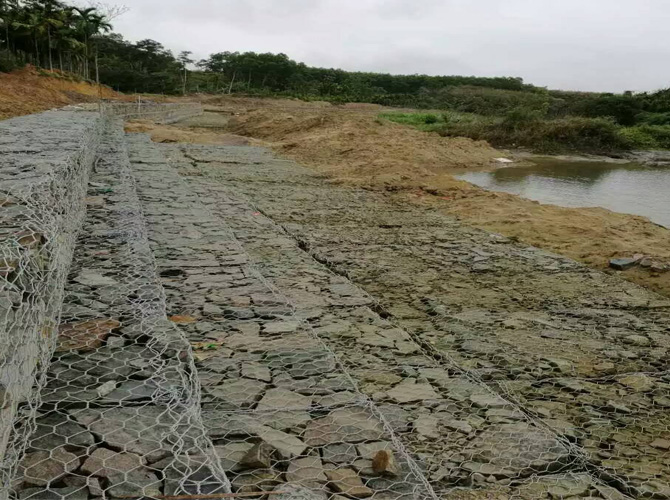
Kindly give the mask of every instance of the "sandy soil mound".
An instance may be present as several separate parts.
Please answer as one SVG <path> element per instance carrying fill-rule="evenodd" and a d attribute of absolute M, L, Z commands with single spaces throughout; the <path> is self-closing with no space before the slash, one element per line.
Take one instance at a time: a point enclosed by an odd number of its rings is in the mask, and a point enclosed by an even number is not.
<path fill-rule="evenodd" d="M 41 74 L 33 67 L 27 67 L 11 73 L 0 73 L 0 119 L 34 113 L 75 103 L 97 101 L 99 97 L 119 99 L 121 95 L 104 86 L 100 87 L 83 82 L 70 81 L 57 73 L 52 77 Z"/>
<path fill-rule="evenodd" d="M 378 119 L 375 113 L 353 113 L 335 110 L 296 113 L 261 109 L 237 116 L 230 120 L 229 130 L 235 133 L 264 140 L 284 154 L 328 172 L 334 179 L 362 184 L 377 185 L 381 182 L 389 189 L 403 189 L 425 185 L 442 171 L 488 168 L 500 153 L 484 142 L 463 138 L 444 138 Z"/>
<path fill-rule="evenodd" d="M 152 141 L 159 143 L 174 143 L 181 142 L 199 144 L 232 145 L 238 146 L 251 144 L 258 141 L 233 134 L 224 133 L 213 131 L 205 127 L 200 127 L 184 129 L 167 126 L 158 125 L 148 120 L 131 120 L 126 123 L 125 128 L 125 132 L 138 133 L 148 133 L 151 137 Z"/>

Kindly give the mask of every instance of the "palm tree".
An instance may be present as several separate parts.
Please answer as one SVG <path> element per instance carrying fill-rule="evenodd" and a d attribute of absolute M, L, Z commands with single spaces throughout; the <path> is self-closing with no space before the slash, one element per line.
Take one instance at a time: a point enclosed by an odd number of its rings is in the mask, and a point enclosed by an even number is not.
<path fill-rule="evenodd" d="M 36 11 L 26 11 L 22 19 L 13 23 L 13 27 L 23 32 L 25 36 L 33 38 L 35 53 L 35 63 L 37 66 L 41 66 L 40 50 L 40 37 L 44 35 L 45 31 L 45 27 L 42 16 Z"/>
<path fill-rule="evenodd" d="M 77 8 L 73 9 L 78 13 L 78 17 L 76 24 L 79 31 L 83 34 L 85 47 L 85 76 L 90 79 L 89 61 L 90 55 L 90 42 L 93 37 L 101 32 L 109 32 L 112 28 L 111 24 L 106 20 L 104 16 L 99 14 L 95 8 Z M 99 73 L 98 62 L 97 43 L 95 49 L 96 80 L 99 84 Z"/>

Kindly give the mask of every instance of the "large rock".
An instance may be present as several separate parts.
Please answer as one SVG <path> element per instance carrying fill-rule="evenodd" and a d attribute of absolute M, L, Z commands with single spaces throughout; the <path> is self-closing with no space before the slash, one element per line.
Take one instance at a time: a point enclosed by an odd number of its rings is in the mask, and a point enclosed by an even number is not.
<path fill-rule="evenodd" d="M 345 469 L 326 470 L 325 473 L 328 479 L 330 487 L 335 491 L 354 498 L 365 498 L 373 495 L 374 491 L 364 485 L 361 479 L 355 471 L 351 469 L 343 468 Z"/>
<path fill-rule="evenodd" d="M 267 426 L 255 426 L 252 430 L 254 434 L 255 434 L 266 443 L 277 450 L 284 457 L 289 458 L 302 455 L 307 447 L 304 442 L 295 436 Z"/>
<path fill-rule="evenodd" d="M 93 435 L 84 428 L 68 418 L 67 416 L 58 414 L 53 414 L 37 419 L 37 427 L 35 432 L 31 435 L 30 448 L 37 450 L 49 451 L 64 446 L 89 447 L 95 444 Z"/>
<path fill-rule="evenodd" d="M 238 471 L 244 468 L 243 462 L 250 450 L 254 447 L 253 443 L 242 441 L 237 441 L 214 447 L 215 452 L 220 461 L 222 468 L 226 471 Z"/>
<path fill-rule="evenodd" d="M 634 374 L 629 374 L 620 376 L 616 378 L 617 382 L 618 382 L 634 392 L 647 392 L 652 390 L 655 385 L 654 380 L 648 376 L 642 373 L 636 373 Z"/>
<path fill-rule="evenodd" d="M 39 486 L 45 486 L 60 479 L 66 474 L 73 471 L 79 467 L 79 460 L 77 456 L 64 450 L 62 447 L 51 451 L 40 451 L 26 454 L 20 464 L 19 468 L 20 474 L 24 479 L 26 483 Z"/>
<path fill-rule="evenodd" d="M 161 495 L 160 487 L 162 483 L 156 475 L 146 470 L 134 470 L 126 473 L 111 475 L 108 479 L 110 487 L 105 491 L 113 498 L 136 497 L 156 497 Z"/>
<path fill-rule="evenodd" d="M 91 409 L 79 410 L 71 410 L 73 415 L 81 425 L 85 427 L 111 448 L 140 455 L 146 459 L 148 463 L 157 461 L 169 455 L 172 447 L 168 439 L 173 440 L 184 437 L 175 435 L 174 427 L 175 422 L 165 409 L 150 406 L 140 407 L 115 408 L 104 411 Z"/>
<path fill-rule="evenodd" d="M 272 374 L 270 369 L 266 366 L 259 363 L 249 362 L 251 363 L 243 363 L 241 369 L 241 373 L 243 377 L 260 381 L 265 382 L 271 382 L 272 378 Z"/>
<path fill-rule="evenodd" d="M 226 382 L 217 386 L 211 386 L 206 388 L 207 393 L 214 397 L 223 401 L 233 408 L 249 407 L 257 402 L 267 385 L 259 381 L 248 379 L 240 379 Z"/>
<path fill-rule="evenodd" d="M 141 456 L 131 453 L 120 453 L 104 448 L 98 448 L 87 458 L 82 466 L 82 471 L 88 474 L 100 477 L 108 477 L 115 474 L 123 473 L 142 468 L 144 461 Z"/>
<path fill-rule="evenodd" d="M 308 456 L 308 457 L 292 460 L 289 465 L 286 475 L 287 482 L 309 485 L 313 485 L 327 482 L 324 472 L 324 468 L 320 458 L 317 456 Z"/>
<path fill-rule="evenodd" d="M 387 394 L 397 402 L 401 404 L 426 400 L 432 400 L 439 399 L 440 396 L 429 383 L 417 383 L 415 379 L 407 379 L 388 391 Z"/>
<path fill-rule="evenodd" d="M 113 285 L 117 284 L 117 281 L 110 277 L 105 276 L 93 269 L 87 269 L 85 268 L 72 280 L 83 285 L 94 287 L 101 287 L 106 286 Z"/>
<path fill-rule="evenodd" d="M 479 472 L 486 475 L 492 475 L 499 478 L 526 476 L 536 472 L 554 471 L 563 466 L 568 460 L 568 450 L 558 441 L 547 433 L 521 421 L 520 423 L 504 424 L 486 429 L 469 443 L 463 453 L 468 461 L 462 466 L 471 473 Z"/>
<path fill-rule="evenodd" d="M 282 493 L 273 495 L 270 497 L 274 500 L 328 500 L 329 496 L 328 494 L 322 491 L 316 491 L 305 486 L 297 484 L 288 483 L 284 484 L 281 484 L 275 487 L 273 491 L 281 491 Z"/>
<path fill-rule="evenodd" d="M 355 443 L 369 440 L 373 441 L 383 439 L 384 431 L 382 424 L 377 418 L 364 409 L 360 408 L 343 408 L 332 412 L 327 416 L 317 420 L 313 420 L 308 424 L 304 435 L 305 443 L 309 446 L 320 446 L 338 443 Z"/>
<path fill-rule="evenodd" d="M 312 404 L 312 398 L 283 388 L 277 388 L 268 390 L 258 404 L 256 410 L 260 413 L 265 413 L 262 419 L 265 424 L 278 429 L 287 429 L 301 426 L 312 420 L 308 412 Z"/>
<path fill-rule="evenodd" d="M 256 409 L 260 411 L 267 411 L 283 409 L 300 410 L 305 411 L 309 410 L 312 404 L 312 398 L 281 388 L 268 390 L 258 404 Z"/>

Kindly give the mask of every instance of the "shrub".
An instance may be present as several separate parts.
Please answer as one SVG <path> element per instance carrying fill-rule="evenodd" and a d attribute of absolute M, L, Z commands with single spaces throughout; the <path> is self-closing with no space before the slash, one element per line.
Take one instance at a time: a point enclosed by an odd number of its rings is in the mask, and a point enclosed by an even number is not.
<path fill-rule="evenodd" d="M 0 72 L 9 72 L 15 70 L 21 66 L 15 56 L 10 52 L 6 50 L 0 50 Z"/>
<path fill-rule="evenodd" d="M 645 150 L 670 149 L 670 126 L 664 125 L 642 125 L 638 126 L 625 128 L 620 131 L 620 135 L 629 143 L 632 149 Z"/>
<path fill-rule="evenodd" d="M 670 112 L 656 113 L 648 112 L 640 113 L 637 117 L 637 121 L 639 124 L 656 125 L 670 125 Z"/>
<path fill-rule="evenodd" d="M 632 145 L 628 139 L 620 134 L 621 127 L 609 119 L 599 118 L 570 117 L 554 120 L 543 120 L 534 115 L 517 111 L 502 119 L 468 122 L 446 123 L 440 134 L 451 136 L 464 136 L 479 140 L 486 140 L 495 146 L 504 147 L 523 147 L 537 152 L 552 153 L 567 151 L 604 152 L 629 149 Z"/>
<path fill-rule="evenodd" d="M 438 122 L 438 118 L 436 115 L 432 114 L 426 114 L 424 118 L 424 123 L 427 124 L 434 124 Z"/>

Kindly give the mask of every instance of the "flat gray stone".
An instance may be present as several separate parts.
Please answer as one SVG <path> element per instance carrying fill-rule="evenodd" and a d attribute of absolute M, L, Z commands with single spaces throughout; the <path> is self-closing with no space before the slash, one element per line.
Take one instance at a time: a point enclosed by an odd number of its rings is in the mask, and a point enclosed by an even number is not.
<path fill-rule="evenodd" d="M 384 435 L 384 430 L 380 421 L 366 410 L 359 408 L 342 408 L 334 411 L 327 416 L 320 419 L 310 421 L 306 428 L 304 436 L 305 443 L 309 446 L 320 446 L 339 443 L 354 443 L 371 440 L 380 440 Z"/>
<path fill-rule="evenodd" d="M 626 270 L 631 268 L 638 264 L 639 259 L 629 258 L 617 258 L 609 260 L 609 266 L 614 269 L 619 270 Z"/>
<path fill-rule="evenodd" d="M 279 321 L 275 322 L 267 323 L 263 325 L 261 333 L 268 335 L 276 335 L 286 333 L 291 333 L 297 331 L 300 326 L 300 322 L 296 321 Z"/>
<path fill-rule="evenodd" d="M 244 441 L 238 441 L 220 445 L 214 446 L 214 451 L 219 459 L 224 471 L 238 471 L 243 469 L 244 467 L 243 461 L 254 445 L 253 443 Z"/>
<path fill-rule="evenodd" d="M 138 455 L 131 453 L 120 453 L 104 448 L 98 448 L 86 459 L 82 466 L 82 471 L 88 474 L 100 477 L 108 477 L 112 475 L 128 472 L 138 469 L 142 469 L 145 461 Z"/>
<path fill-rule="evenodd" d="M 287 483 L 276 486 L 273 491 L 282 491 L 283 493 L 276 495 L 272 495 L 272 500 L 328 500 L 329 495 L 323 491 L 315 490 L 309 488 L 298 484 Z"/>
<path fill-rule="evenodd" d="M 354 444 L 344 443 L 339 444 L 333 444 L 325 446 L 321 449 L 324 462 L 336 463 L 351 464 L 356 461 L 358 457 L 356 447 Z"/>
<path fill-rule="evenodd" d="M 104 411 L 100 410 L 72 410 L 71 413 L 81 425 L 85 427 L 111 448 L 140 455 L 149 463 L 160 460 L 171 453 L 171 445 L 167 440 L 174 432 L 173 428 L 174 420 L 163 408 L 146 406 L 140 407 L 113 408 Z"/>
<path fill-rule="evenodd" d="M 286 480 L 291 483 L 307 484 L 322 483 L 326 483 L 326 477 L 324 473 L 324 468 L 320 458 L 315 456 L 307 456 L 309 457 L 295 459 L 290 462 L 286 474 Z"/>
<path fill-rule="evenodd" d="M 536 472 L 556 471 L 565 464 L 569 457 L 569 452 L 563 445 L 552 436 L 526 423 L 503 424 L 485 430 L 470 441 L 463 453 L 469 461 L 462 466 L 471 472 L 480 472 L 483 465 L 487 471 L 487 475 L 493 475 L 498 478 L 526 476 Z"/>
<path fill-rule="evenodd" d="M 99 287 L 104 286 L 113 285 L 117 284 L 117 281 L 110 277 L 105 276 L 99 272 L 91 269 L 82 269 L 80 273 L 72 280 L 81 284 L 94 287 Z"/>
<path fill-rule="evenodd" d="M 94 445 L 95 441 L 93 435 L 84 428 L 65 415 L 55 414 L 39 418 L 36 422 L 37 426 L 36 431 L 31 435 L 30 444 L 30 448 L 38 450 L 50 451 L 65 445 L 72 446 L 88 447 Z"/>
<path fill-rule="evenodd" d="M 255 404 L 263 393 L 267 385 L 259 381 L 248 379 L 240 379 L 225 382 L 217 386 L 209 386 L 205 388 L 208 394 L 227 403 L 233 407 L 249 407 Z"/>
<path fill-rule="evenodd" d="M 388 391 L 387 394 L 398 403 L 407 403 L 428 400 L 433 400 L 440 399 L 440 396 L 429 383 L 417 383 L 415 379 L 407 379 Z"/>
<path fill-rule="evenodd" d="M 272 382 L 272 373 L 270 369 L 266 366 L 259 363 L 243 363 L 241 367 L 241 372 L 242 376 L 246 378 L 258 380 L 264 382 Z"/>
<path fill-rule="evenodd" d="M 158 477 L 148 470 L 135 470 L 122 474 L 111 475 L 107 478 L 110 485 L 107 491 L 112 497 L 138 496 L 151 497 L 156 497 L 161 495 L 160 489 L 162 482 Z"/>
<path fill-rule="evenodd" d="M 59 448 L 49 451 L 39 451 L 26 454 L 19 465 L 19 473 L 28 484 L 39 486 L 45 486 L 60 479 L 68 473 L 76 470 L 79 466 L 79 461 L 77 456 L 68 452 L 63 448 Z"/>

